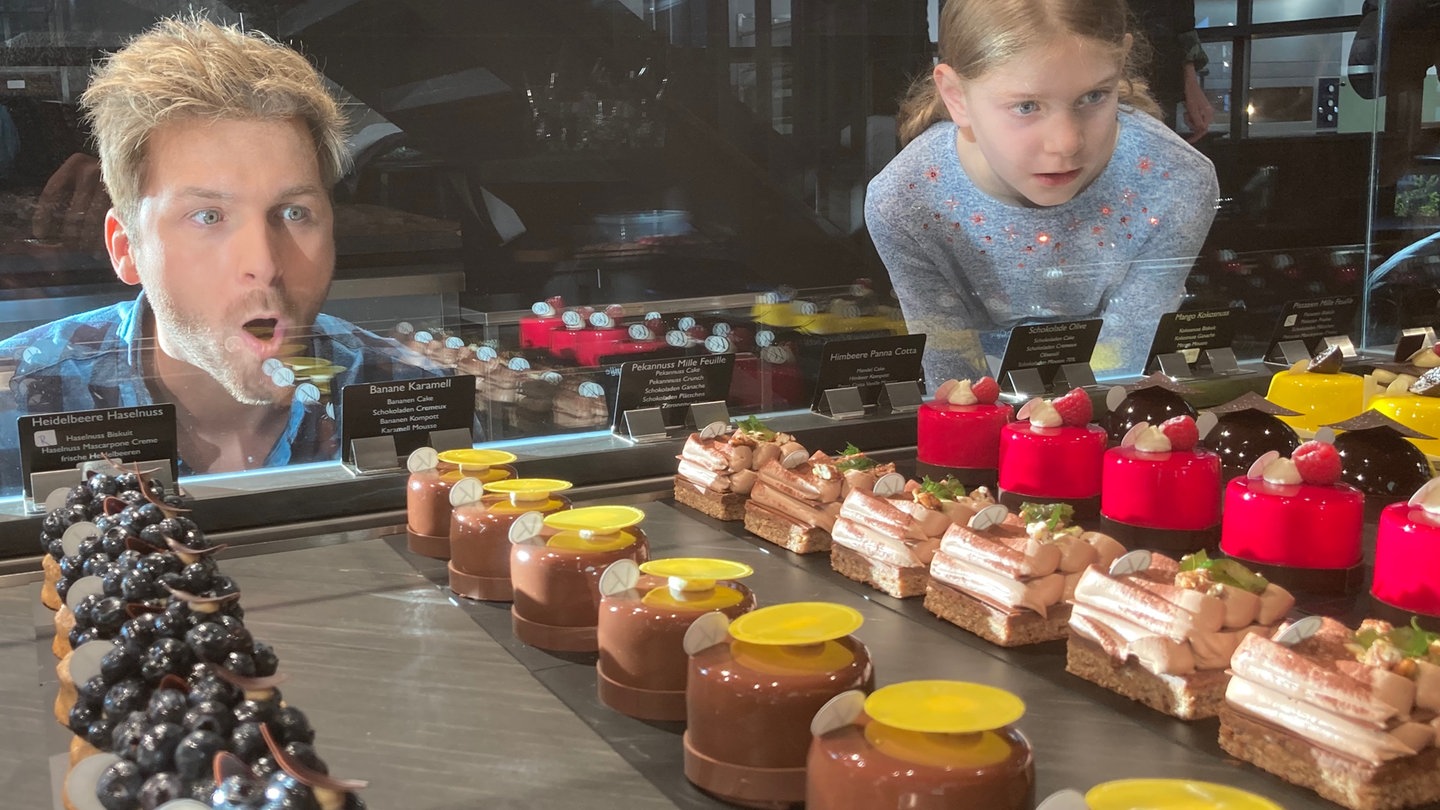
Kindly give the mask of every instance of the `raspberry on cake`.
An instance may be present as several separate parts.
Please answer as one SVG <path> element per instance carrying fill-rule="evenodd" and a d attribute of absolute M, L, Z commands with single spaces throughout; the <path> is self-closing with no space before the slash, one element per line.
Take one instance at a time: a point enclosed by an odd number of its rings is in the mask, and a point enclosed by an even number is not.
<path fill-rule="evenodd" d="M 992 377 L 984 377 L 972 383 L 968 380 L 948 380 L 939 387 L 933 399 L 922 403 L 917 418 L 917 474 L 936 478 L 953 477 L 966 487 L 982 486 L 993 487 L 997 480 L 1000 430 L 1013 419 L 1013 406 L 998 402 L 999 386 Z"/>
<path fill-rule="evenodd" d="M 1346 420 L 1359 414 L 1364 408 L 1364 383 L 1360 376 L 1341 371 L 1343 356 L 1339 346 L 1331 346 L 1316 354 L 1312 360 L 1298 362 L 1291 368 L 1278 372 L 1272 376 L 1266 398 L 1278 405 L 1298 412 L 1297 416 L 1280 416 L 1282 420 L 1297 430 L 1313 434 L 1322 426 Z"/>
<path fill-rule="evenodd" d="M 1362 576 L 1361 541 L 1365 497 L 1360 490 L 1339 480 L 1341 466 L 1337 450 L 1326 442 L 1310 441 L 1299 446 L 1289 459 L 1271 451 L 1257 459 L 1245 477 L 1232 478 L 1225 490 L 1220 549 L 1227 555 L 1241 560 L 1270 579 L 1291 589 L 1318 594 L 1350 594 L 1358 590 Z"/>
<path fill-rule="evenodd" d="M 1201 431 L 1192 417 L 1181 414 L 1156 427 L 1139 421 L 1127 433 L 1119 446 L 1105 452 L 1101 502 L 1101 529 L 1131 548 L 1142 548 L 1181 553 L 1217 547 L 1220 525 L 1221 460 L 1216 453 L 1196 447 Z M 1214 416 L 1205 419 L 1207 429 L 1213 425 Z"/>
<path fill-rule="evenodd" d="M 896 598 L 924 595 L 929 578 L 929 566 L 942 536 L 956 519 L 962 522 L 992 502 L 984 489 L 977 490 L 976 499 L 966 497 L 963 488 L 951 478 L 943 481 L 906 482 L 899 474 L 893 473 L 880 478 L 871 492 L 852 490 L 843 502 L 832 531 L 832 568 L 846 577 L 872 586 Z"/>
<path fill-rule="evenodd" d="M 1091 565 L 1109 566 L 1125 550 L 1116 540 L 1098 532 L 1086 532 L 1073 523 L 1073 510 L 1064 504 L 1026 504 L 1017 516 L 1000 505 L 984 507 L 970 520 L 950 526 L 932 560 L 924 607 L 941 618 L 1001 646 L 1018 646 L 1065 638 L 1070 609 L 1065 602 L 1084 570 Z"/>
<path fill-rule="evenodd" d="M 1366 619 L 1355 633 L 1334 619 L 1311 616 L 1281 630 L 1274 638 L 1255 633 L 1242 641 L 1230 661 L 1231 678 L 1220 714 L 1220 746 L 1228 753 L 1352 810 L 1391 810 L 1427 806 L 1440 799 L 1440 750 L 1435 745 L 1440 699 L 1440 638 L 1419 629 Z"/>
<path fill-rule="evenodd" d="M 1005 425 L 1001 431 L 999 455 L 998 500 L 1014 510 L 1026 501 L 1066 503 L 1073 507 L 1078 520 L 1094 520 L 1099 514 L 1103 455 L 1108 441 L 1105 430 L 1090 422 L 1092 409 L 1088 393 L 1077 388 L 1054 400 L 1034 399 L 1022 406 L 1015 422 Z"/>
<path fill-rule="evenodd" d="M 1405 614 L 1422 614 L 1432 626 L 1440 622 L 1440 478 L 1435 478 L 1420 487 L 1408 501 L 1392 504 L 1381 511 L 1377 533 L 1371 596 L 1377 613 L 1399 617 Z"/>
<path fill-rule="evenodd" d="M 805 454 L 805 448 L 788 435 L 771 430 L 752 415 L 733 428 L 722 422 L 713 423 L 702 430 L 689 436 L 682 450 L 674 483 L 676 501 L 719 520 L 735 521 L 744 519 L 746 502 L 761 467 L 795 452 Z"/>
<path fill-rule="evenodd" d="M 1164 713 L 1186 720 L 1216 716 L 1223 701 L 1231 652 L 1252 632 L 1268 633 L 1295 604 L 1291 593 L 1229 559 L 1211 559 L 1202 551 L 1178 561 L 1164 555 L 1138 551 L 1122 559 L 1112 568 L 1089 567 L 1081 576 L 1074 593 L 1067 650 L 1067 671 Z"/>
<path fill-rule="evenodd" d="M 831 549 L 831 532 L 843 500 L 852 490 L 872 491 L 878 478 L 895 471 L 893 464 L 878 464 L 850 445 L 837 458 L 818 450 L 807 458 L 802 449 L 788 452 L 781 458 L 768 461 L 758 471 L 758 476 L 745 507 L 745 528 L 759 537 L 799 554 L 825 552 Z"/>

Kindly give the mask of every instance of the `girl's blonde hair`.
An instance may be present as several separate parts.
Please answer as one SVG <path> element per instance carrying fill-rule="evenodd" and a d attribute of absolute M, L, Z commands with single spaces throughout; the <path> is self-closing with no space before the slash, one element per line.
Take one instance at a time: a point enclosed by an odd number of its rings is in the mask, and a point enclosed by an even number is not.
<path fill-rule="evenodd" d="M 168 121 L 194 119 L 231 120 L 281 120 L 295 118 L 305 123 L 313 139 L 321 176 L 327 188 L 344 175 L 349 165 L 344 116 L 317 70 L 301 54 L 259 32 L 249 33 L 199 17 L 165 19 L 132 40 L 98 67 L 80 101 L 98 144 L 103 180 L 122 222 L 133 223 L 143 188 L 147 140 L 154 129 Z"/>
<path fill-rule="evenodd" d="M 1149 93 L 1148 84 L 1141 76 L 1138 54 L 1145 52 L 1140 34 L 1134 34 L 1138 45 L 1127 50 L 1125 38 L 1130 29 L 1125 0 L 945 0 L 939 20 L 939 59 L 965 80 L 975 80 L 1028 49 L 1070 34 L 1103 43 L 1125 57 L 1125 68 L 1119 94 L 1119 102 L 1161 118 L 1159 107 Z M 934 123 L 950 119 L 931 74 L 923 75 L 914 80 L 899 108 L 899 132 L 902 145 L 909 142 Z"/>

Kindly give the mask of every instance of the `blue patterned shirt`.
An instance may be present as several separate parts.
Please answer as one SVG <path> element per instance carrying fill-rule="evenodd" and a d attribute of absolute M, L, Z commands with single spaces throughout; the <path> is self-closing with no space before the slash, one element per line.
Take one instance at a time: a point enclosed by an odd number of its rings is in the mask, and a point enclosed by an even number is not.
<path fill-rule="evenodd" d="M 142 360 L 150 339 L 143 334 L 149 308 L 143 291 L 136 299 L 79 314 L 28 330 L 0 343 L 0 358 L 17 364 L 8 389 L 0 392 L 0 491 L 15 495 L 21 489 L 17 418 L 24 415 L 152 405 L 157 403 L 145 379 Z M 422 365 L 425 361 L 396 343 L 336 317 L 321 314 L 315 321 L 309 354 L 344 368 L 331 381 L 332 392 L 354 383 L 409 379 L 437 374 L 439 369 Z M 297 397 L 291 401 L 289 421 L 262 463 L 267 467 L 338 459 L 340 438 L 333 410 L 322 403 L 307 404 Z M 179 464 L 182 475 L 195 472 L 180 458 Z"/>

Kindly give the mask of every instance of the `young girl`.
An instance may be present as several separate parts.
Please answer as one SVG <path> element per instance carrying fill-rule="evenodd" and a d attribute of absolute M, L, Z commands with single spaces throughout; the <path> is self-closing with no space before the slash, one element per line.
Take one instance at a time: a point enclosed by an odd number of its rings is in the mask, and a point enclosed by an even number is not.
<path fill-rule="evenodd" d="M 1139 373 L 1160 315 L 1178 306 L 1186 277 L 1213 220 L 1219 190 L 1212 164 L 1159 121 L 1157 108 L 1131 66 L 1132 43 L 1124 0 L 947 0 L 940 19 L 940 63 L 913 86 L 901 109 L 902 151 L 869 185 L 865 208 L 866 224 L 889 273 L 911 332 L 928 334 L 924 367 L 929 384 L 988 373 L 985 355 L 1001 355 L 1010 329 L 1016 324 L 1100 317 L 1105 321 L 1092 363 L 1102 373 Z"/>

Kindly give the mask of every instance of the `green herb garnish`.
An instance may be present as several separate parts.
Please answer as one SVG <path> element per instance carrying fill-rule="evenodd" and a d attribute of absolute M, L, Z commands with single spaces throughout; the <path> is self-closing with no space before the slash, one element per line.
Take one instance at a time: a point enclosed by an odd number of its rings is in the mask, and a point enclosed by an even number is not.
<path fill-rule="evenodd" d="M 743 432 L 756 436 L 763 441 L 769 441 L 774 439 L 777 435 L 775 431 L 769 428 L 760 420 L 756 416 L 751 415 L 742 420 L 737 423 L 737 427 Z"/>
<path fill-rule="evenodd" d="M 1356 641 L 1367 650 L 1379 639 L 1383 637 L 1392 646 L 1409 658 L 1423 658 L 1428 655 L 1431 644 L 1440 639 L 1440 635 L 1422 629 L 1418 624 L 1418 617 L 1412 617 L 1410 626 L 1394 628 L 1384 634 L 1371 626 L 1357 632 Z"/>
<path fill-rule="evenodd" d="M 921 482 L 921 491 L 934 495 L 941 500 L 954 501 L 966 495 L 963 485 L 952 476 L 947 476 L 940 481 L 934 481 L 925 475 Z"/>
<path fill-rule="evenodd" d="M 844 472 L 867 469 L 876 466 L 876 462 L 864 455 L 862 451 L 852 443 L 848 443 L 840 453 L 840 457 L 836 464 L 836 468 Z"/>
<path fill-rule="evenodd" d="M 1179 569 L 1183 571 L 1198 570 L 1208 570 L 1211 580 L 1219 584 L 1235 587 L 1253 594 L 1261 594 L 1268 586 L 1268 580 L 1262 575 L 1251 571 L 1236 560 L 1228 558 L 1211 559 L 1203 549 L 1181 558 Z"/>
<path fill-rule="evenodd" d="M 1020 516 L 1027 526 L 1034 523 L 1043 522 L 1048 530 L 1054 532 L 1065 526 L 1070 524 L 1073 519 L 1074 509 L 1072 505 L 1059 503 L 1041 504 L 1026 502 L 1021 505 Z"/>

